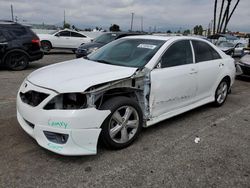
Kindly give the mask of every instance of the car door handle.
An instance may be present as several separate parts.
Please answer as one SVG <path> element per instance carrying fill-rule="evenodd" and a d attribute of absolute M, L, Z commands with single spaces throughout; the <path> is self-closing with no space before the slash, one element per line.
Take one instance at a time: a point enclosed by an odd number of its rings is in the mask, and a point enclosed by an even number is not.
<path fill-rule="evenodd" d="M 224 63 L 220 63 L 219 66 L 219 67 L 223 67 L 224 65 Z"/>
<path fill-rule="evenodd" d="M 197 74 L 199 72 L 197 70 L 193 69 L 192 68 L 189 74 Z"/>

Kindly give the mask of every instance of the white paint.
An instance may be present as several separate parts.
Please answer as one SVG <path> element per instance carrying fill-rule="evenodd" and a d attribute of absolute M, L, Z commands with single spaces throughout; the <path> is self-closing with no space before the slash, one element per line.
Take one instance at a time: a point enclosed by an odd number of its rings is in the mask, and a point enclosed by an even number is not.
<path fill-rule="evenodd" d="M 78 92 L 83 92 L 92 86 L 131 77 L 136 72 L 137 68 L 133 68 L 110 65 L 94 62 L 82 59 L 78 59 L 49 66 L 38 70 L 29 75 L 20 88 L 19 92 L 24 92 L 32 90 L 50 94 L 49 96 L 36 107 L 32 107 L 22 102 L 18 92 L 17 101 L 17 114 L 18 120 L 23 129 L 30 135 L 37 140 L 38 144 L 45 148 L 57 153 L 65 155 L 82 155 L 95 154 L 98 138 L 101 130 L 100 126 L 110 113 L 110 110 L 98 110 L 94 107 L 78 110 L 44 110 L 43 107 L 54 97 L 59 93 Z M 231 77 L 231 85 L 233 84 L 235 75 L 235 67 L 233 59 L 205 40 L 189 37 L 170 37 L 148 36 L 134 36 L 126 38 L 135 38 L 161 40 L 167 41 L 163 45 L 144 67 L 149 70 L 151 85 L 150 83 L 151 90 L 149 98 L 150 110 L 150 118 L 146 123 L 146 127 L 161 121 L 192 109 L 210 102 L 214 101 L 214 97 L 215 91 L 221 80 L 226 76 Z M 164 52 L 175 42 L 181 40 L 186 40 L 188 39 L 200 40 L 209 44 L 221 55 L 222 59 L 211 61 L 166 68 L 155 68 Z M 49 147 L 47 139 L 43 133 L 43 130 L 60 133 L 70 134 L 68 142 L 61 147 Z M 69 129 L 48 126 L 49 120 L 61 122 L 66 122 L 70 125 Z M 34 130 L 24 121 L 26 120 L 35 124 Z M 27 87 L 24 86 L 27 82 Z"/>
<path fill-rule="evenodd" d="M 53 34 L 37 34 L 41 41 L 45 40 L 50 42 L 51 43 L 53 48 L 64 48 L 75 49 L 79 47 L 82 44 L 90 42 L 92 38 L 88 37 L 88 36 L 83 34 L 83 33 L 71 30 L 65 29 L 66 30 L 61 30 Z M 86 37 L 80 37 L 62 36 L 56 36 L 63 31 L 68 31 L 80 34 L 84 36 Z"/>

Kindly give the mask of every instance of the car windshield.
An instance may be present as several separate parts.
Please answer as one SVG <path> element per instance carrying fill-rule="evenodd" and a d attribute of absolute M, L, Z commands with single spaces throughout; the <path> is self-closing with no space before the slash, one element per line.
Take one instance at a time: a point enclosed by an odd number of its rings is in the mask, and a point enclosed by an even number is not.
<path fill-rule="evenodd" d="M 217 45 L 220 47 L 234 47 L 234 44 L 229 42 L 222 42 Z"/>
<path fill-rule="evenodd" d="M 95 61 L 108 64 L 116 65 L 130 67 L 141 67 L 145 66 L 158 50 L 158 49 L 166 42 L 162 40 L 140 39 L 127 39 L 123 39 L 117 40 L 110 43 L 101 48 L 95 52 L 89 55 L 87 58 L 93 61 Z"/>
<path fill-rule="evenodd" d="M 110 42 L 116 39 L 118 35 L 119 34 L 113 33 L 106 33 L 108 34 L 103 34 L 98 37 L 94 39 L 94 42 L 100 43 L 104 43 L 105 44 Z"/>

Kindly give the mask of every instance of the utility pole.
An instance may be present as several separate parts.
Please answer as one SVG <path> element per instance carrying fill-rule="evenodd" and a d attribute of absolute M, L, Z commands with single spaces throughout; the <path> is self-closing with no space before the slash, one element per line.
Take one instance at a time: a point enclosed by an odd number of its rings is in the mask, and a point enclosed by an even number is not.
<path fill-rule="evenodd" d="M 133 25 L 134 13 L 132 13 L 131 22 L 131 29 L 129 30 L 133 31 Z"/>
<path fill-rule="evenodd" d="M 14 20 L 13 7 L 11 3 L 11 13 L 12 21 L 14 21 Z"/>
<path fill-rule="evenodd" d="M 63 27 L 64 27 L 66 22 L 65 19 L 65 9 L 64 12 L 64 16 Z"/>
<path fill-rule="evenodd" d="M 141 16 L 141 32 L 143 32 L 143 16 Z"/>
<path fill-rule="evenodd" d="M 149 33 L 151 33 L 152 28 L 153 27 L 149 26 Z"/>

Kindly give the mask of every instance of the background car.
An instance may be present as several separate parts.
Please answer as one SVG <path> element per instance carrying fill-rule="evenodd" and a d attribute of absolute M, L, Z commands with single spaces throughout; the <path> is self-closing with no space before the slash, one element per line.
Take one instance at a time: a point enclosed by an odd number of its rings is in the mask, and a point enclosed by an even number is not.
<path fill-rule="evenodd" d="M 229 91 L 234 82 L 235 72 L 234 59 L 224 53 L 211 43 L 205 40 L 192 37 L 170 37 L 148 36 L 130 36 L 113 41 L 85 58 L 72 60 L 43 68 L 32 73 L 23 81 L 17 96 L 17 118 L 22 128 L 37 141 L 39 145 L 51 151 L 64 155 L 85 155 L 96 154 L 99 137 L 107 147 L 114 149 L 121 149 L 130 145 L 139 135 L 142 127 L 148 127 L 166 119 L 172 117 L 208 103 L 212 103 L 216 106 L 221 106 L 226 100 Z"/>
<path fill-rule="evenodd" d="M 105 33 L 96 38 L 91 42 L 84 44 L 80 45 L 77 49 L 75 53 L 76 53 L 76 58 L 84 57 L 96 50 L 108 43 L 112 41 L 123 37 L 135 35 L 141 35 L 146 33 L 141 33 L 123 32 L 111 32 L 109 33 Z"/>
<path fill-rule="evenodd" d="M 250 53 L 246 54 L 240 59 L 238 63 L 236 63 L 237 76 L 239 76 L 250 77 L 250 54 L 248 54 Z"/>
<path fill-rule="evenodd" d="M 43 53 L 40 49 L 40 41 L 38 37 L 29 27 L 30 26 L 25 26 L 14 22 L 8 21 L 0 21 L 0 65 L 6 66 L 7 67 L 12 70 L 22 70 L 26 68 L 29 64 L 29 62 L 41 59 L 43 57 Z"/>
<path fill-rule="evenodd" d="M 48 34 L 38 34 L 39 37 L 41 41 L 41 46 L 44 52 L 48 53 L 51 49 L 70 49 L 74 52 L 81 44 L 84 44 L 89 42 L 93 39 L 79 32 L 74 30 L 64 29 L 65 30 L 56 31 L 52 33 Z"/>
<path fill-rule="evenodd" d="M 244 49 L 245 45 L 241 43 L 234 44 L 234 43 L 226 41 L 220 41 L 215 45 L 218 47 L 225 53 L 228 55 L 233 56 L 231 57 L 238 56 L 242 56 L 244 52 Z"/>

